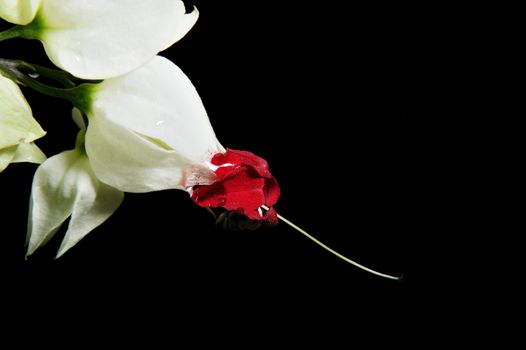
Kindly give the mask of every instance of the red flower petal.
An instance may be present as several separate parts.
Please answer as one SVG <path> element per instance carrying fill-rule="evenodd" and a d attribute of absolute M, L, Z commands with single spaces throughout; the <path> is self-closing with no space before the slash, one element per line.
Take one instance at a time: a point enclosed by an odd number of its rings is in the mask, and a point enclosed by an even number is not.
<path fill-rule="evenodd" d="M 248 217 L 252 219 L 260 220 L 261 216 L 258 210 L 264 203 L 265 199 L 264 189 L 265 185 L 265 179 L 250 177 L 245 170 L 235 177 L 227 179 L 223 183 L 226 195 L 226 200 L 224 205 L 221 205 L 228 210 L 236 210 L 240 211 Z"/>
<path fill-rule="evenodd" d="M 227 149 L 225 154 L 218 153 L 212 158 L 211 163 L 215 165 L 220 166 L 227 164 L 233 164 L 229 167 L 222 167 L 217 170 L 216 173 L 219 177 L 223 177 L 219 173 L 226 173 L 232 171 L 227 168 L 235 168 L 239 166 L 246 166 L 250 167 L 256 171 L 259 176 L 267 178 L 271 178 L 272 176 L 269 170 L 268 163 L 263 159 L 250 152 L 246 151 L 241 151 L 237 150 Z"/>
<path fill-rule="evenodd" d="M 210 185 L 195 187 L 191 198 L 199 205 L 205 207 L 222 207 L 231 211 L 236 211 L 253 220 L 264 221 L 272 225 L 278 221 L 274 209 L 269 210 L 262 216 L 260 209 L 263 205 L 270 207 L 276 203 L 279 198 L 280 192 L 279 185 L 268 169 L 268 162 L 250 152 L 227 149 L 226 153 L 213 155 L 211 163 L 219 167 L 215 170 L 217 181 Z"/>
<path fill-rule="evenodd" d="M 210 185 L 202 186 L 195 189 L 192 194 L 192 200 L 200 206 L 205 207 L 221 207 L 225 204 L 226 200 L 226 196 L 223 184 L 221 182 L 217 182 Z"/>
<path fill-rule="evenodd" d="M 265 200 L 264 204 L 268 206 L 269 207 L 273 206 L 278 200 L 280 195 L 280 188 L 275 178 L 273 177 L 269 179 L 266 179 L 265 190 Z"/>

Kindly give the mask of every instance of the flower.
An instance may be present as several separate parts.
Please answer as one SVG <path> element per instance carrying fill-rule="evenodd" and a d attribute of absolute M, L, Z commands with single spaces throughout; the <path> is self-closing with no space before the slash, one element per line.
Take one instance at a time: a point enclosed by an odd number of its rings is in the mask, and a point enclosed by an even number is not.
<path fill-rule="evenodd" d="M 263 159 L 250 152 L 227 149 L 225 154 L 219 153 L 212 158 L 211 163 L 216 166 L 215 173 L 218 179 L 211 184 L 196 187 L 192 194 L 192 199 L 199 205 L 205 207 L 222 207 L 231 211 L 236 211 L 252 220 L 262 220 L 272 225 L 277 224 L 277 214 L 272 208 L 263 215 L 261 210 L 262 206 L 271 207 L 277 202 L 280 194 L 280 189 L 276 180 L 269 171 L 267 162 Z"/>
<path fill-rule="evenodd" d="M 86 149 L 93 171 L 100 180 L 113 187 L 126 192 L 144 192 L 168 189 L 180 189 L 188 191 L 199 205 L 209 207 L 223 207 L 228 210 L 235 210 L 254 220 L 276 221 L 272 211 L 267 215 L 262 215 L 260 207 L 273 205 L 279 197 L 279 187 L 269 171 L 266 161 L 249 152 L 225 150 L 216 138 L 201 100 L 192 83 L 177 66 L 165 58 L 158 56 L 143 66 L 125 75 L 107 80 L 95 85 L 87 99 L 92 102 L 87 112 L 89 123 L 86 135 Z"/>
<path fill-rule="evenodd" d="M 218 142 L 200 98 L 191 82 L 177 66 L 165 58 L 158 56 L 143 66 L 123 76 L 108 79 L 93 87 L 86 99 L 92 102 L 86 113 L 90 119 L 86 135 L 86 150 L 95 173 L 104 182 L 125 192 L 145 192 L 169 189 L 185 189 L 197 183 L 208 183 L 216 176 L 205 164 L 217 153 L 224 152 L 224 148 Z"/>
<path fill-rule="evenodd" d="M 206 162 L 214 154 L 224 150 L 216 139 L 203 106 L 195 89 L 187 77 L 172 63 L 163 57 L 156 57 L 147 64 L 123 76 L 108 79 L 99 84 L 88 85 L 87 95 L 82 98 L 92 102 L 87 110 L 88 122 L 86 131 L 79 117 L 74 117 L 81 128 L 75 150 L 67 151 L 50 158 L 37 169 L 32 188 L 28 234 L 29 239 L 28 256 L 50 239 L 66 219 L 71 215 L 69 227 L 59 251 L 58 257 L 105 220 L 116 210 L 122 200 L 123 192 L 146 192 L 167 189 L 183 189 L 196 183 L 208 183 L 206 177 L 214 178 L 214 173 L 206 167 Z"/>
<path fill-rule="evenodd" d="M 125 1 L 109 0 L 42 0 L 41 6 L 34 21 L 25 27 L 22 32 L 23 37 L 40 40 L 43 44 L 47 55 L 54 64 L 80 78 L 87 79 L 103 79 L 124 74 L 144 64 L 159 52 L 167 48 L 179 40 L 190 30 L 197 20 L 199 12 L 195 9 L 186 15 L 184 4 L 181 0 L 129 0 Z"/>
<path fill-rule="evenodd" d="M 28 255 L 51 238 L 66 219 L 71 215 L 69 227 L 58 254 L 62 254 L 110 216 L 122 202 L 123 192 L 145 192 L 169 189 L 186 190 L 201 207 L 223 207 L 259 222 L 276 223 L 276 214 L 272 209 L 263 214 L 261 208 L 274 205 L 279 196 L 279 186 L 269 171 L 267 162 L 249 152 L 224 149 L 217 140 L 201 100 L 192 83 L 176 65 L 163 57 L 157 56 L 130 73 L 85 87 L 83 100 L 91 101 L 85 112 L 88 118 L 88 124 L 84 135 L 84 126 L 77 122 L 81 127 L 76 148 L 50 158 L 37 169 L 32 189 L 28 235 L 29 239 Z"/>
<path fill-rule="evenodd" d="M 34 18 L 39 8 L 41 0 L 2 0 L 0 3 L 0 18 L 12 23 L 16 24 L 23 25 L 30 23 Z"/>
<path fill-rule="evenodd" d="M 91 231 L 101 224 L 113 214 L 120 205 L 123 199 L 123 193 L 100 181 L 92 171 L 89 160 L 83 148 L 83 142 L 85 130 L 78 111 L 74 115 L 74 119 L 81 128 L 75 149 L 63 152 L 48 159 L 40 165 L 35 174 L 32 186 L 28 224 L 28 248 L 26 256 L 30 255 L 38 248 L 52 238 L 67 218 L 71 216 L 68 228 L 57 254 L 58 258 L 72 247 Z"/>
<path fill-rule="evenodd" d="M 10 80 L 0 75 L 0 172 L 4 170 L 11 162 L 25 162 L 42 163 L 46 158 L 40 149 L 31 142 L 45 135 L 45 132 L 34 118 L 30 107 L 17 84 Z"/>

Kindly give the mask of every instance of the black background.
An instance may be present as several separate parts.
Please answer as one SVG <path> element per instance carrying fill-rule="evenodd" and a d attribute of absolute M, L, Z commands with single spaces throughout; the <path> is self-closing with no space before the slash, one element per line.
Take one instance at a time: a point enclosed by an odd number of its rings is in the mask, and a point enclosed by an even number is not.
<path fill-rule="evenodd" d="M 21 315 L 62 315 L 64 319 L 94 315 L 111 329 L 114 323 L 158 327 L 160 333 L 181 321 L 189 329 L 202 329 L 204 333 L 226 324 L 228 315 L 232 332 L 252 330 L 261 338 L 291 331 L 293 323 L 314 328 L 331 325 L 334 336 L 352 336 L 351 324 L 374 328 L 384 325 L 409 332 L 431 303 L 422 294 L 423 269 L 417 255 L 427 250 L 420 237 L 423 230 L 419 198 L 423 185 L 419 179 L 421 161 L 409 122 L 419 92 L 417 59 L 420 45 L 414 25 L 414 9 L 381 1 L 352 2 L 344 9 L 328 2 L 308 5 L 303 2 L 194 1 L 185 1 L 198 7 L 201 17 L 188 35 L 163 54 L 183 69 L 199 91 L 219 140 L 227 147 L 252 151 L 267 160 L 283 191 L 276 210 L 346 256 L 382 272 L 406 275 L 403 283 L 385 280 L 360 271 L 326 252 L 284 224 L 255 231 L 228 232 L 214 225 L 209 213 L 193 204 L 185 192 L 171 191 L 143 194 L 127 194 L 120 210 L 57 261 L 53 259 L 64 231 L 27 261 L 23 258 L 30 184 L 35 164 L 13 164 L 0 174 L 1 207 L 0 268 L 2 288 Z M 37 142 L 48 156 L 73 147 L 76 130 L 67 103 L 23 90 L 36 117 L 49 135 Z M 39 42 L 13 40 L 0 44 L 1 56 L 48 64 Z M 269 317 L 270 323 L 256 327 L 256 321 Z"/>

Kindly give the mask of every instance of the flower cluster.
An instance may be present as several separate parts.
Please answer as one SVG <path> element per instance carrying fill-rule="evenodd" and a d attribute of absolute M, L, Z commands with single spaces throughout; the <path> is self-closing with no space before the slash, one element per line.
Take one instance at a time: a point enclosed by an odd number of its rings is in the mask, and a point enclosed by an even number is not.
<path fill-rule="evenodd" d="M 158 54 L 184 37 L 198 19 L 197 8 L 187 12 L 181 0 L 0 0 L 0 20 L 14 24 L 10 29 L 0 32 L 0 41 L 20 38 L 40 41 L 49 59 L 56 67 L 43 67 L 23 61 L 0 58 L 0 172 L 12 163 L 29 162 L 40 164 L 34 174 L 28 215 L 27 256 L 50 240 L 69 217 L 69 224 L 57 255 L 61 256 L 90 232 L 110 217 L 122 203 L 125 191 L 138 193 L 170 189 L 185 190 L 197 205 L 221 212 L 215 221 L 227 227 L 256 228 L 263 224 L 275 225 L 279 219 L 331 253 L 347 262 L 376 275 L 395 280 L 399 278 L 374 271 L 349 259 L 330 248 L 276 212 L 272 207 L 279 199 L 280 189 L 265 160 L 249 152 L 224 148 L 216 137 L 200 97 L 189 78 L 172 62 Z M 70 100 L 73 106 L 72 116 L 79 129 L 74 148 L 46 157 L 36 144 L 46 133 L 36 120 L 21 90 L 21 85 L 46 95 Z"/>
<path fill-rule="evenodd" d="M 272 207 L 279 198 L 279 186 L 269 171 L 267 162 L 249 152 L 226 149 L 217 140 L 200 97 L 188 77 L 172 62 L 157 54 L 178 41 L 192 28 L 198 17 L 197 9 L 187 12 L 181 0 L 129 0 L 125 2 L 113 0 L 14 0 L 0 2 L 0 18 L 16 25 L 0 34 L 0 41 L 16 38 L 40 40 L 50 61 L 58 68 L 45 68 L 26 62 L 0 59 L 0 172 L 11 163 L 24 161 L 39 163 L 33 179 L 28 222 L 28 255 L 51 239 L 68 217 L 69 225 L 57 255 L 62 255 L 115 212 L 123 200 L 125 192 L 145 192 L 172 189 L 186 190 L 198 206 L 223 209 L 241 215 L 252 221 L 274 225 L 278 220 Z M 68 99 L 74 105 L 73 118 L 79 127 L 75 148 L 46 158 L 34 142 L 46 134 L 36 120 L 18 85 L 24 85 L 46 95 Z M 64 86 L 47 86 L 30 73 L 36 73 Z"/>

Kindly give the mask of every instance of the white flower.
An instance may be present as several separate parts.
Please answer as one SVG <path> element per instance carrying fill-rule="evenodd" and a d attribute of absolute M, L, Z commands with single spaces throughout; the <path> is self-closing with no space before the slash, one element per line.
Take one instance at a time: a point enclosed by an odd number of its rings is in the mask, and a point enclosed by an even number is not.
<path fill-rule="evenodd" d="M 33 179 L 28 226 L 28 248 L 27 255 L 31 255 L 36 249 L 47 242 L 58 230 L 66 219 L 71 216 L 68 228 L 57 255 L 59 257 L 91 231 L 101 224 L 113 214 L 122 202 L 124 194 L 102 182 L 96 177 L 90 166 L 90 162 L 83 148 L 83 138 L 85 130 L 80 130 L 76 148 L 72 150 L 63 152 L 48 159 L 38 168 Z M 78 115 L 76 120 L 79 124 Z"/>
<path fill-rule="evenodd" d="M 179 40 L 192 28 L 198 17 L 198 12 L 195 8 L 191 13 L 185 14 L 184 2 L 177 0 L 54 0 L 43 0 L 34 22 L 25 27 L 24 36 L 42 41 L 47 55 L 54 64 L 78 77 L 86 79 L 103 79 L 127 73 L 145 63 L 159 52 L 167 48 Z"/>
<path fill-rule="evenodd" d="M 34 18 L 37 12 L 40 5 L 41 0 L 0 0 L 0 18 L 12 23 L 17 24 L 24 25 L 30 23 Z"/>
<path fill-rule="evenodd" d="M 0 172 L 4 170 L 11 162 L 25 162 L 42 163 L 46 158 L 40 149 L 31 142 L 45 135 L 45 132 L 33 117 L 31 109 L 21 92 L 17 84 L 10 80 L 0 75 Z"/>
<path fill-rule="evenodd" d="M 64 152 L 50 158 L 39 167 L 35 175 L 32 189 L 28 233 L 29 240 L 28 255 L 51 238 L 71 214 L 71 220 L 57 257 L 61 255 L 92 230 L 112 215 L 123 199 L 123 192 L 146 192 L 167 189 L 186 189 L 196 184 L 207 184 L 214 181 L 214 174 L 207 164 L 212 155 L 225 151 L 216 138 L 203 105 L 193 85 L 180 69 L 167 59 L 157 56 L 141 67 L 125 75 L 107 80 L 88 89 L 90 96 L 83 96 L 92 103 L 87 111 L 89 122 L 85 135 L 81 131 L 75 150 Z"/>
<path fill-rule="evenodd" d="M 143 192 L 167 189 L 184 189 L 197 183 L 204 184 L 212 182 L 213 172 L 206 167 L 213 154 L 225 151 L 217 140 L 200 97 L 191 82 L 177 66 L 165 58 L 158 56 L 143 66 L 123 76 L 106 80 L 95 87 L 90 97 L 92 104 L 88 112 L 89 122 L 86 137 L 86 149 L 94 172 L 100 180 L 124 192 Z"/>

